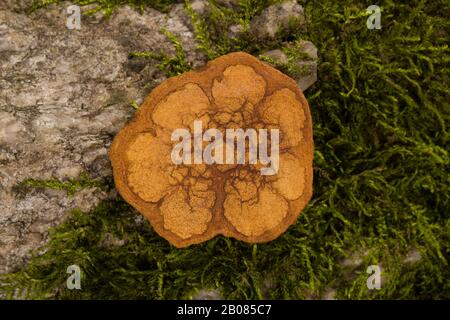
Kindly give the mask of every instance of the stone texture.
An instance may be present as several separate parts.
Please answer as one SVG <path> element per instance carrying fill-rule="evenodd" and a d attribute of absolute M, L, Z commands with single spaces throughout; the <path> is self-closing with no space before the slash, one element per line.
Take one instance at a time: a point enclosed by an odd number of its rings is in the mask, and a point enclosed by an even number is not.
<path fill-rule="evenodd" d="M 273 60 L 279 63 L 285 64 L 288 63 L 288 59 L 287 55 L 281 50 L 279 49 L 275 49 L 263 53 L 260 55 L 268 57 Z"/>
<path fill-rule="evenodd" d="M 193 11 L 200 15 L 205 15 L 209 10 L 209 2 L 205 0 L 195 0 L 190 2 Z"/>
<path fill-rule="evenodd" d="M 329 289 L 326 289 L 322 297 L 322 300 L 336 300 L 335 295 L 336 297 L 336 289 L 332 288 L 327 288 Z"/>
<path fill-rule="evenodd" d="M 408 253 L 405 258 L 404 261 L 405 263 L 412 264 L 419 262 L 421 259 L 422 261 L 422 256 L 420 252 L 415 248 L 412 248 Z"/>
<path fill-rule="evenodd" d="M 301 73 L 295 77 L 295 79 L 302 90 L 304 91 L 306 90 L 317 81 L 317 64 L 318 58 L 317 49 L 312 42 L 303 40 L 299 41 L 300 53 L 301 58 L 294 62 L 301 71 Z M 288 57 L 281 49 L 276 49 L 260 54 L 270 58 L 279 63 L 284 64 L 288 63 Z"/>
<path fill-rule="evenodd" d="M 272 5 L 264 9 L 261 14 L 253 18 L 250 24 L 250 31 L 257 37 L 263 39 L 275 37 L 280 28 L 287 28 L 291 19 L 299 19 L 302 24 L 305 20 L 303 7 L 294 0 L 290 0 L 282 3 Z"/>
<path fill-rule="evenodd" d="M 244 31 L 244 27 L 242 25 L 238 24 L 233 24 L 235 25 L 231 25 L 228 30 L 228 37 L 232 38 L 233 37 L 238 37 L 242 35 Z"/>
<path fill-rule="evenodd" d="M 193 294 L 192 300 L 221 300 L 224 298 L 223 297 L 219 291 L 215 289 L 200 289 L 194 296 Z"/>
<path fill-rule="evenodd" d="M 317 62 L 318 60 L 317 49 L 311 41 L 300 41 L 301 52 L 306 55 L 306 59 L 301 59 L 300 61 L 296 62 L 298 66 L 302 71 L 300 76 L 296 79 L 299 85 L 304 92 L 307 89 L 317 81 Z"/>
<path fill-rule="evenodd" d="M 4 0 L 0 1 L 0 10 L 6 9 L 10 10 L 14 12 L 22 12 L 31 6 L 34 1 L 35 0 Z"/>
<path fill-rule="evenodd" d="M 187 57 L 195 65 L 203 65 L 204 57 L 194 50 L 195 45 L 190 27 L 178 15 L 164 14 L 148 8 L 142 15 L 128 7 L 120 7 L 108 20 L 99 15 L 92 17 L 82 17 L 81 30 L 69 30 L 66 26 L 66 4 L 54 5 L 27 16 L 23 11 L 31 1 L 0 1 L 0 273 L 15 271 L 24 264 L 30 251 L 47 242 L 47 228 L 62 222 L 71 208 L 89 210 L 108 195 L 96 188 L 83 190 L 71 197 L 60 191 L 31 189 L 24 193 L 16 190 L 19 183 L 27 178 L 46 179 L 54 177 L 62 180 L 79 177 L 82 172 L 87 172 L 95 179 L 105 179 L 112 175 L 107 153 L 112 138 L 135 111 L 129 106 L 131 100 L 141 102 L 150 89 L 166 78 L 155 67 L 155 62 L 127 58 L 131 51 L 160 50 L 170 55 L 175 53 L 173 46 L 159 29 L 166 28 L 180 38 L 187 51 Z"/>
<path fill-rule="evenodd" d="M 217 0 L 217 3 L 224 6 L 231 7 L 237 7 L 242 0 Z"/>

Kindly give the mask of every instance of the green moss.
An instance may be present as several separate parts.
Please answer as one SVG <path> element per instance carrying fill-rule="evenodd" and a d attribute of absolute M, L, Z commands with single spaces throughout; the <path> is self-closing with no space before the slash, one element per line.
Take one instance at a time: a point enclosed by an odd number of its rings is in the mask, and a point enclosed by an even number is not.
<path fill-rule="evenodd" d="M 146 58 L 150 58 L 159 61 L 156 67 L 160 70 L 164 72 L 168 77 L 179 75 L 192 69 L 191 63 L 187 60 L 186 55 L 182 47 L 180 40 L 176 36 L 166 29 L 162 29 L 161 32 L 165 34 L 175 47 L 176 53 L 174 57 L 171 57 L 166 54 L 162 52 L 158 53 L 152 52 L 134 52 L 130 53 L 130 57 Z"/>
<path fill-rule="evenodd" d="M 299 41 L 295 41 L 290 47 L 283 47 L 282 50 L 286 55 L 287 61 L 285 62 L 279 61 L 272 58 L 263 54 L 259 54 L 258 58 L 270 64 L 281 71 L 287 74 L 295 79 L 298 79 L 303 76 L 308 74 L 310 71 L 310 67 L 307 65 L 302 65 L 298 63 L 300 62 L 313 60 L 309 55 L 302 51 L 301 43 Z"/>
<path fill-rule="evenodd" d="M 120 199 L 105 202 L 89 213 L 74 212 L 70 220 L 55 229 L 44 254 L 35 256 L 23 270 L 2 277 L 2 291 L 12 294 L 16 288 L 28 288 L 29 298 L 145 298 L 150 299 L 189 298 L 200 288 L 218 288 L 225 298 L 257 299 L 262 297 L 288 299 L 319 297 L 330 288 L 335 289 L 337 298 L 392 299 L 450 299 L 450 151 L 449 26 L 450 4 L 446 1 L 382 1 L 382 30 L 367 30 L 366 1 L 310 1 L 304 2 L 310 23 L 308 33 L 277 39 L 272 43 L 251 42 L 246 35 L 240 40 L 225 40 L 220 28 L 207 19 L 209 45 L 215 56 L 238 48 L 256 55 L 273 45 L 284 47 L 283 41 L 292 42 L 300 38 L 312 41 L 319 49 L 319 81 L 306 92 L 313 118 L 315 150 L 313 199 L 294 225 L 284 234 L 271 243 L 252 245 L 222 237 L 184 249 L 176 249 L 156 234 L 147 223 L 136 223 L 137 213 Z M 83 270 L 82 291 L 65 290 L 66 267 L 77 263 Z M 381 265 L 386 280 L 380 290 L 367 290 L 367 267 L 373 264 Z M 342 264 L 341 259 L 362 252 L 360 265 L 352 266 Z M 121 246 L 103 246 L 107 233 L 126 242 Z M 413 264 L 404 261 L 408 251 L 419 250 L 422 258 Z M 245 10 L 235 14 L 250 20 L 253 5 L 248 4 Z"/>
<path fill-rule="evenodd" d="M 99 181 L 91 179 L 88 174 L 84 172 L 80 176 L 79 178 L 73 179 L 69 179 L 66 181 L 61 181 L 55 178 L 46 180 L 36 179 L 26 179 L 19 184 L 16 188 L 30 188 L 28 187 L 36 188 L 40 188 L 66 191 L 68 196 L 73 196 L 77 192 L 83 189 L 95 187 L 105 189 L 106 185 Z"/>
<path fill-rule="evenodd" d="M 253 36 L 249 30 L 249 26 L 251 18 L 261 13 L 263 9 L 270 5 L 282 1 L 276 0 L 242 0 L 237 7 L 231 8 L 221 5 L 214 0 L 208 0 L 209 4 L 209 14 L 205 17 L 201 17 L 192 10 L 188 1 L 185 0 L 185 6 L 188 14 L 191 18 L 194 26 L 196 39 L 198 44 L 198 48 L 205 54 L 208 59 L 212 59 L 227 53 L 235 51 L 243 51 L 255 55 L 263 50 L 273 48 L 279 46 L 291 35 L 281 32 L 280 36 L 272 40 L 262 39 L 258 39 Z M 229 37 L 229 28 L 233 25 L 239 25 L 243 27 L 243 33 L 238 37 Z"/>
<path fill-rule="evenodd" d="M 130 106 L 134 109 L 136 110 L 140 107 L 139 106 L 135 100 L 134 100 L 130 102 Z"/>
<path fill-rule="evenodd" d="M 71 3 L 81 6 L 86 6 L 90 5 L 94 7 L 85 12 L 85 14 L 92 14 L 101 10 L 107 17 L 116 9 L 120 6 L 124 5 L 128 5 L 142 12 L 146 7 L 151 7 L 163 11 L 167 11 L 172 3 L 173 4 L 177 0 L 75 0 Z M 31 6 L 28 12 L 32 12 L 39 9 L 44 8 L 51 4 L 64 2 L 66 0 L 35 0 Z"/>

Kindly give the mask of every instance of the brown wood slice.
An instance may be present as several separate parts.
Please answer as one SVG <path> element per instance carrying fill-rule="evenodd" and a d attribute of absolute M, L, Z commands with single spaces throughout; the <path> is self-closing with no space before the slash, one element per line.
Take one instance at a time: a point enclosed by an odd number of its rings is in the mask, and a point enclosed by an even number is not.
<path fill-rule="evenodd" d="M 267 242 L 276 238 L 293 224 L 312 196 L 312 172 L 313 150 L 312 123 L 308 103 L 295 81 L 257 58 L 242 52 L 234 52 L 211 61 L 201 70 L 192 71 L 166 80 L 151 92 L 134 117 L 116 136 L 109 152 L 116 186 L 123 198 L 147 218 L 158 233 L 177 247 L 184 247 L 210 239 L 219 234 L 235 238 L 251 243 Z M 261 169 L 270 165 L 259 161 L 250 164 L 248 153 L 244 164 L 216 164 L 194 163 L 192 151 L 191 164 L 175 164 L 172 159 L 173 147 L 180 142 L 171 139 L 174 130 L 184 128 L 193 133 L 195 120 L 202 121 L 203 134 L 208 129 L 217 128 L 225 138 L 227 129 L 253 129 L 258 132 L 262 129 L 279 129 L 279 167 L 273 175 L 261 175 Z M 238 155 L 224 148 L 223 159 L 228 154 Z M 203 152 L 210 142 L 203 141 L 201 145 Z M 266 147 L 270 154 L 272 139 Z"/>

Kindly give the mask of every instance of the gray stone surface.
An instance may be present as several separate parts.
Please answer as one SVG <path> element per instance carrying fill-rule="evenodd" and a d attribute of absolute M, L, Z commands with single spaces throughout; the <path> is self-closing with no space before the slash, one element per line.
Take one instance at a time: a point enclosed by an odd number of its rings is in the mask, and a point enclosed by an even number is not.
<path fill-rule="evenodd" d="M 150 90 L 166 77 L 154 67 L 157 63 L 127 58 L 131 51 L 162 51 L 168 54 L 174 54 L 174 48 L 168 39 L 159 31 L 163 27 L 178 36 L 187 52 L 188 59 L 196 66 L 204 64 L 204 57 L 196 51 L 192 32 L 186 22 L 172 10 L 168 15 L 148 8 L 142 15 L 128 7 L 121 7 L 108 19 L 103 19 L 101 14 L 93 17 L 82 17 L 81 30 L 69 30 L 66 26 L 66 5 L 54 5 L 27 16 L 22 10 L 30 4 L 25 1 L 2 1 L 0 8 L 0 273 L 15 271 L 21 267 L 27 259 L 29 252 L 47 242 L 47 229 L 61 222 L 72 208 L 90 209 L 108 195 L 96 188 L 85 189 L 68 198 L 66 192 L 32 189 L 24 193 L 16 192 L 16 185 L 27 178 L 44 179 L 55 177 L 63 181 L 69 178 L 77 178 L 83 172 L 88 172 L 93 178 L 104 179 L 112 175 L 107 153 L 112 138 L 135 111 L 129 106 L 132 99 L 140 103 Z"/>
<path fill-rule="evenodd" d="M 223 299 L 222 295 L 221 294 L 218 290 L 214 289 L 201 289 L 191 298 L 194 300 L 218 300 Z"/>
<path fill-rule="evenodd" d="M 302 39 L 299 43 L 300 50 L 299 51 L 300 55 L 305 57 L 293 62 L 303 71 L 295 79 L 302 90 L 304 91 L 306 90 L 317 81 L 317 64 L 318 58 L 317 49 L 312 42 L 303 40 Z M 275 49 L 261 54 L 262 56 L 266 56 L 279 63 L 284 64 L 288 63 L 288 57 L 283 51 L 279 49 Z"/>
<path fill-rule="evenodd" d="M 218 4 L 229 7 L 237 7 L 242 0 L 216 0 Z"/>
<path fill-rule="evenodd" d="M 405 263 L 412 264 L 416 263 L 422 260 L 422 256 L 420 252 L 415 248 L 412 248 L 408 253 L 405 258 L 404 261 Z"/>
<path fill-rule="evenodd" d="M 206 0 L 194 0 L 190 2 L 191 4 L 191 6 L 194 11 L 195 12 L 200 15 L 206 15 L 209 10 L 209 2 Z"/>
<path fill-rule="evenodd" d="M 296 0 L 290 0 L 282 3 L 272 5 L 264 9 L 261 14 L 253 18 L 250 24 L 250 31 L 257 37 L 263 39 L 275 37 L 280 28 L 287 28 L 291 19 L 298 19 L 302 25 L 305 21 L 304 10 L 302 6 L 298 4 Z"/>
<path fill-rule="evenodd" d="M 263 53 L 262 55 L 268 57 L 273 60 L 279 63 L 285 64 L 288 63 L 288 59 L 287 55 L 281 50 L 279 49 L 275 49 Z"/>
<path fill-rule="evenodd" d="M 332 288 L 327 288 L 329 289 L 326 289 L 322 297 L 322 300 L 336 300 L 335 295 L 336 297 L 336 289 Z"/>
<path fill-rule="evenodd" d="M 317 81 L 317 66 L 318 56 L 317 49 L 311 41 L 300 40 L 300 52 L 306 56 L 306 59 L 302 59 L 296 62 L 298 66 L 303 70 L 302 74 L 296 79 L 298 84 L 304 92 L 306 90 Z"/>
<path fill-rule="evenodd" d="M 230 26 L 228 30 L 228 37 L 232 38 L 233 37 L 238 37 L 242 35 L 244 31 L 244 27 L 242 25 L 238 24 L 234 24 Z"/>

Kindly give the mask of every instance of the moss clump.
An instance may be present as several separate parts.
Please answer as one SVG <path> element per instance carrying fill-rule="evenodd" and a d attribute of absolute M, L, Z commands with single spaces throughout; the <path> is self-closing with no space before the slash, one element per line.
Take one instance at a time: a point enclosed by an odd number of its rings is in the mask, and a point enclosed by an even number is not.
<path fill-rule="evenodd" d="M 281 237 L 267 244 L 251 245 L 221 237 L 186 249 L 176 249 L 154 233 L 146 223 L 136 223 L 138 215 L 119 199 L 103 203 L 88 214 L 75 211 L 71 220 L 55 229 L 45 254 L 32 259 L 27 267 L 17 273 L 3 276 L 1 290 L 7 294 L 18 288 L 28 288 L 29 298 L 146 298 L 151 299 L 188 298 L 200 288 L 218 288 L 225 298 L 257 299 L 262 298 L 320 298 L 329 288 L 336 289 L 336 298 L 395 299 L 450 299 L 450 151 L 449 26 L 450 4 L 446 1 L 384 1 L 382 5 L 382 30 L 366 29 L 366 1 L 303 1 L 311 23 L 307 34 L 292 37 L 310 40 L 318 46 L 320 60 L 318 82 L 306 92 L 314 119 L 315 159 L 315 176 L 313 200 L 294 225 Z M 219 54 L 238 48 L 256 54 L 263 45 L 249 42 L 244 38 L 227 47 L 225 37 L 210 28 L 211 44 Z M 83 270 L 82 291 L 65 290 L 66 267 L 77 263 Z M 371 264 L 381 265 L 385 281 L 380 290 L 368 290 L 366 268 Z M 106 233 L 127 241 L 121 246 L 102 246 Z M 418 251 L 422 258 L 416 262 L 406 262 L 405 258 L 412 249 Z M 359 252 L 361 261 L 351 266 L 340 261 Z"/>
<path fill-rule="evenodd" d="M 85 14 L 92 14 L 101 10 L 107 17 L 116 9 L 120 6 L 124 5 L 128 5 L 142 12 L 146 7 L 151 7 L 163 11 L 167 11 L 172 3 L 176 2 L 176 0 L 75 0 L 71 3 L 81 6 L 87 6 L 92 4 L 93 8 L 85 12 Z M 29 13 L 39 9 L 47 7 L 51 4 L 58 3 L 65 1 L 66 0 L 35 0 L 29 9 Z"/>
<path fill-rule="evenodd" d="M 176 51 L 175 57 L 171 57 L 162 52 L 158 53 L 152 52 L 134 52 L 130 53 L 130 57 L 147 58 L 154 59 L 160 62 L 156 66 L 159 70 L 163 71 L 168 77 L 179 75 L 192 69 L 191 65 L 187 58 L 180 41 L 175 35 L 166 29 L 162 29 L 161 32 L 165 34 L 174 46 Z"/>
<path fill-rule="evenodd" d="M 255 55 L 263 51 L 282 46 L 284 41 L 295 39 L 295 31 L 300 21 L 293 21 L 287 29 L 278 31 L 278 36 L 274 39 L 259 39 L 254 37 L 250 31 L 250 22 L 252 18 L 261 13 L 262 10 L 268 6 L 283 1 L 279 0 L 242 0 L 237 7 L 231 8 L 220 4 L 213 0 L 209 0 L 209 15 L 203 18 L 193 11 L 188 0 L 185 0 L 185 7 L 188 14 L 191 18 L 195 32 L 195 36 L 198 43 L 198 49 L 202 51 L 209 60 L 213 59 L 230 52 L 239 51 L 243 51 Z M 229 28 L 233 25 L 238 25 L 242 26 L 242 34 L 238 37 L 229 35 Z"/>
<path fill-rule="evenodd" d="M 84 172 L 80 176 L 79 178 L 69 179 L 66 181 L 61 181 L 55 178 L 46 180 L 38 179 L 26 179 L 20 183 L 17 187 L 20 188 L 27 187 L 60 190 L 66 191 L 68 196 L 73 196 L 76 192 L 86 188 L 90 188 L 95 187 L 103 189 L 106 189 L 106 187 L 101 181 L 94 180 L 89 177 L 88 173 Z"/>

